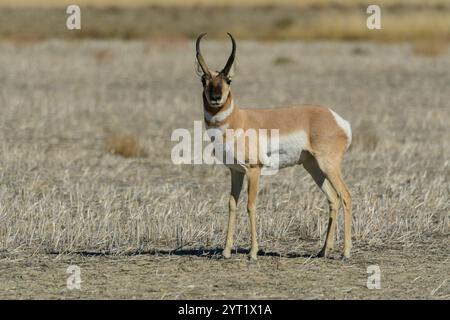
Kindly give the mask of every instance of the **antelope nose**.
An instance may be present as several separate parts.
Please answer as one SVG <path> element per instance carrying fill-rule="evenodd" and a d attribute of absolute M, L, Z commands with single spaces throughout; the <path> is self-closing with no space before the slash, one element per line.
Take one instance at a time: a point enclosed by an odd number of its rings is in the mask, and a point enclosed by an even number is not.
<path fill-rule="evenodd" d="M 219 94 L 214 94 L 212 95 L 211 96 L 211 100 L 216 102 L 221 100 L 221 95 Z"/>

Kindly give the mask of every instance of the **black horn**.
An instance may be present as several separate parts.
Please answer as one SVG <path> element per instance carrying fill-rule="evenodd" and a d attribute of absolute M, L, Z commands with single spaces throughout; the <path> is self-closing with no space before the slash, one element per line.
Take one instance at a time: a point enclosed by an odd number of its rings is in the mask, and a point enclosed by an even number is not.
<path fill-rule="evenodd" d="M 231 39 L 232 43 L 232 51 L 224 68 L 222 71 L 222 73 L 227 76 L 228 76 L 232 65 L 235 59 L 236 45 L 236 43 L 233 37 L 230 33 L 227 33 Z"/>
<path fill-rule="evenodd" d="M 204 74 L 209 74 L 209 70 L 201 53 L 200 48 L 200 42 L 202 38 L 207 34 L 205 33 L 199 35 L 196 41 L 196 57 L 199 64 Z"/>

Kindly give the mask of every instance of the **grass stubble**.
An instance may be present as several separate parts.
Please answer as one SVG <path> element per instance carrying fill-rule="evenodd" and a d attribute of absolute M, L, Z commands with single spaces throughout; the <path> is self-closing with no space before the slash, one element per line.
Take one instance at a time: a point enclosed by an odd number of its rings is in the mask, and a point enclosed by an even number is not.
<path fill-rule="evenodd" d="M 169 46 L 156 41 L 68 41 L 53 40 L 26 44 L 0 43 L 0 217 L 0 242 L 3 288 L 8 297 L 149 297 L 156 298 L 247 297 L 371 298 L 388 297 L 448 298 L 448 255 L 450 198 L 449 89 L 449 52 L 431 56 L 417 55 L 410 45 L 382 45 L 363 43 L 264 43 L 240 41 L 234 91 L 238 104 L 246 106 L 274 106 L 301 102 L 322 104 L 331 107 L 352 123 L 354 142 L 343 163 L 344 175 L 354 197 L 354 262 L 347 264 L 307 258 L 317 251 L 323 241 L 328 217 L 326 199 L 301 167 L 282 170 L 278 175 L 262 179 L 258 205 L 258 236 L 263 255 L 259 264 L 248 269 L 244 256 L 239 254 L 230 263 L 215 259 L 224 242 L 229 182 L 228 170 L 220 166 L 175 166 L 170 162 L 171 132 L 176 128 L 193 129 L 193 121 L 202 119 L 200 82 L 195 76 L 192 44 L 181 41 Z M 389 280 L 385 290 L 377 293 L 364 291 L 365 276 L 365 266 L 372 263 L 382 264 Z M 65 262 L 83 265 L 85 291 L 76 293 L 65 290 Z M 249 242 L 245 191 L 239 205 L 236 246 L 244 249 Z M 218 67 L 226 58 L 223 42 L 205 41 L 204 51 L 210 65 Z M 246 276 L 218 284 L 210 272 L 223 280 L 231 273 Z M 338 249 L 342 238 L 342 216 L 338 220 Z M 293 63 L 276 63 L 280 58 Z M 150 256 L 133 256 L 146 251 Z M 189 254 L 190 248 L 201 252 Z"/>

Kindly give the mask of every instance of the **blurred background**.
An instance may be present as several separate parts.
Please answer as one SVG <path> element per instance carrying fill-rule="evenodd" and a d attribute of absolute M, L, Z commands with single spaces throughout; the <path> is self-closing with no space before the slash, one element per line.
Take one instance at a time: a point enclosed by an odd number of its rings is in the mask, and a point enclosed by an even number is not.
<path fill-rule="evenodd" d="M 109 0 L 0 0 L 0 37 L 16 41 L 37 41 L 47 38 L 112 38 L 129 39 L 158 37 L 191 38 L 200 33 L 207 31 L 210 37 L 224 38 L 225 31 L 233 33 L 238 39 L 277 40 L 367 40 L 386 42 L 399 41 L 428 42 L 429 46 L 442 47 L 442 42 L 448 42 L 450 34 L 450 2 L 446 0 L 386 0 L 378 1 L 356 0 L 283 0 L 276 1 L 262 0 L 220 0 L 216 1 L 198 0 L 131 0 L 127 1 Z M 78 32 L 72 32 L 64 27 L 67 16 L 62 13 L 69 4 L 78 4 L 82 12 L 82 29 Z M 379 4 L 382 10 L 382 30 L 375 32 L 367 29 L 365 22 L 367 18 L 366 10 L 369 4 Z"/>

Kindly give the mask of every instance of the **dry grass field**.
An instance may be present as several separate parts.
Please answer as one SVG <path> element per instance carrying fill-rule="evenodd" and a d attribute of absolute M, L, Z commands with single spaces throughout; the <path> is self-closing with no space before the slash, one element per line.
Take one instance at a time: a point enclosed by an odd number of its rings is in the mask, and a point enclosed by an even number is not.
<path fill-rule="evenodd" d="M 450 195 L 450 54 L 446 51 L 423 55 L 412 45 L 345 42 L 259 42 L 238 40 L 238 57 L 234 87 L 236 102 L 243 106 L 272 106 L 299 103 L 316 103 L 331 107 L 352 123 L 354 142 L 344 160 L 344 174 L 354 198 L 354 247 L 352 260 L 345 262 L 338 260 L 342 242 L 342 218 L 338 222 L 338 251 L 332 260 L 314 258 L 322 243 L 328 218 L 325 198 L 302 167 L 285 169 L 275 176 L 262 178 L 258 207 L 258 233 L 261 251 L 258 262 L 248 263 L 245 253 L 248 246 L 248 221 L 243 197 L 239 206 L 235 254 L 230 261 L 221 260 L 219 252 L 224 242 L 229 182 L 228 170 L 220 166 L 174 166 L 170 159 L 172 131 L 177 128 L 193 129 L 193 121 L 202 119 L 201 86 L 195 72 L 193 43 L 184 39 L 174 40 L 153 39 L 136 41 L 106 40 L 63 41 L 53 40 L 28 43 L 0 42 L 0 298 L 331 298 L 413 298 L 450 299 L 449 231 Z M 227 57 L 230 43 L 210 41 L 204 43 L 204 53 L 210 64 L 219 68 Z M 81 267 L 82 290 L 68 290 L 66 269 L 71 263 Z M 368 290 L 366 267 L 379 264 L 381 271 L 381 290 Z"/>

